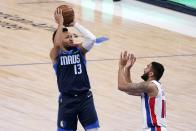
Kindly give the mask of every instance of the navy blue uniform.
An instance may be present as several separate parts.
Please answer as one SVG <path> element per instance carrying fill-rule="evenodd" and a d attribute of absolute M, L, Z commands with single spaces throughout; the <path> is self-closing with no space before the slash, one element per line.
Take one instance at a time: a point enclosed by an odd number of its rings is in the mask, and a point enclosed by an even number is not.
<path fill-rule="evenodd" d="M 61 94 L 59 98 L 59 103 L 58 120 L 57 125 L 58 123 L 58 131 L 75 131 L 77 128 L 77 124 L 78 118 L 85 129 L 89 129 L 99 127 L 99 125 L 96 111 L 95 110 L 92 93 L 89 91 L 90 87 L 90 84 L 88 76 L 86 69 L 86 61 L 84 57 L 81 53 L 80 49 L 75 47 L 71 47 L 66 51 L 60 51 L 56 59 L 56 64 L 55 62 L 54 67 L 57 77 L 58 89 Z"/>

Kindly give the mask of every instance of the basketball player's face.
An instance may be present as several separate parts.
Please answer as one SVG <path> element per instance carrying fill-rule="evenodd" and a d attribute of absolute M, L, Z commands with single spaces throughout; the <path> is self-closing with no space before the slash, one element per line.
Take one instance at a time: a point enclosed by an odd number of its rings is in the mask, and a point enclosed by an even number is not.
<path fill-rule="evenodd" d="M 65 47 L 71 47 L 69 46 L 73 45 L 73 41 L 72 34 L 68 32 L 64 32 L 63 35 L 64 33 L 63 38 L 64 36 L 63 41 L 64 48 Z"/>
<path fill-rule="evenodd" d="M 144 70 L 144 74 L 140 77 L 145 81 L 147 81 L 149 77 L 149 73 L 152 71 L 151 68 L 152 64 L 151 64 L 147 65 L 147 66 Z"/>

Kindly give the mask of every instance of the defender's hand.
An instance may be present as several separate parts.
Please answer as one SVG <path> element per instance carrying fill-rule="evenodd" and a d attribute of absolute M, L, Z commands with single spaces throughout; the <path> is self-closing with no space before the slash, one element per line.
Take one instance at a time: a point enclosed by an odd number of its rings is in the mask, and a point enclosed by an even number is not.
<path fill-rule="evenodd" d="M 126 65 L 128 58 L 127 51 L 122 52 L 124 53 L 121 52 L 119 63 L 120 68 L 121 67 L 124 67 Z"/>
<path fill-rule="evenodd" d="M 130 69 L 134 64 L 136 60 L 136 56 L 135 58 L 134 54 L 128 54 L 128 58 L 126 63 L 125 68 Z"/>

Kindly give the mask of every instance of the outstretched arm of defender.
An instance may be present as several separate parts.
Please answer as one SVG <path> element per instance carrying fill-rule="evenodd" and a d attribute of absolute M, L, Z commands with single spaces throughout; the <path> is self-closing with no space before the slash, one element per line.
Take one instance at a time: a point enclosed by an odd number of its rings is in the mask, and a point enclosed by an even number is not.
<path fill-rule="evenodd" d="M 130 70 L 134 64 L 136 60 L 136 57 L 132 54 L 127 54 L 126 50 L 124 53 L 121 53 L 119 64 L 118 79 L 118 89 L 125 92 L 130 95 L 140 96 L 141 94 L 141 87 L 139 88 L 137 84 L 137 88 L 135 88 L 135 84 L 133 83 L 132 82 L 130 72 Z M 130 92 L 130 84 L 132 89 Z M 143 85 L 142 87 L 142 92 L 143 90 Z M 134 88 L 134 92 L 133 90 Z"/>
<path fill-rule="evenodd" d="M 152 91 L 154 87 L 154 84 L 152 82 L 148 82 L 134 83 L 129 83 L 125 81 L 125 75 L 124 77 L 122 71 L 123 70 L 119 71 L 119 75 L 120 79 L 117 80 L 119 80 L 118 85 L 118 89 L 125 92 L 130 95 L 135 95 L 137 96 L 142 94 L 140 93 L 148 93 Z"/>
<path fill-rule="evenodd" d="M 118 78 L 118 89 L 122 91 L 123 91 L 123 88 L 121 87 L 126 87 L 129 82 L 129 80 L 128 82 L 126 78 L 125 77 L 124 68 L 126 64 L 128 59 L 127 55 L 127 51 L 126 51 L 122 53 L 121 52 L 119 63 Z"/>
<path fill-rule="evenodd" d="M 127 87 L 128 83 L 132 83 L 132 81 L 130 75 L 130 70 L 131 68 L 134 64 L 136 60 L 136 59 L 133 54 L 128 54 L 127 51 L 123 51 L 125 52 L 121 53 L 119 63 L 118 79 L 118 89 L 122 91 L 124 91 L 127 89 L 124 87 Z"/>

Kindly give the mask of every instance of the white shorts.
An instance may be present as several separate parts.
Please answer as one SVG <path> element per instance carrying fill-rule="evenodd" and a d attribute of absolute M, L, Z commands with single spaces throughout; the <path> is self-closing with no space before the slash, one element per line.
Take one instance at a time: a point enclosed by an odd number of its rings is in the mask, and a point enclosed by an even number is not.
<path fill-rule="evenodd" d="M 164 127 L 153 127 L 149 128 L 144 128 L 143 131 L 166 131 L 168 130 Z"/>

